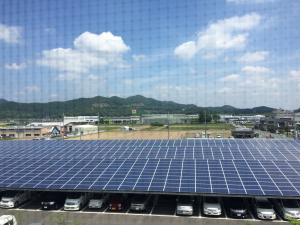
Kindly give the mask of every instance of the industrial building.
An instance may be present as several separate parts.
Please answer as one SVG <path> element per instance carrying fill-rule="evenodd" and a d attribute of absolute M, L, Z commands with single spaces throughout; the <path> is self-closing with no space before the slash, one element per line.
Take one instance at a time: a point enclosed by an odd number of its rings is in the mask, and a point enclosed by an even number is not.
<path fill-rule="evenodd" d="M 109 117 L 87 116 L 67 117 L 66 115 L 64 118 L 64 125 L 75 124 L 97 124 L 100 118 L 100 123 L 120 125 L 139 124 L 151 124 L 155 123 L 166 124 L 190 124 L 196 121 L 198 121 L 199 116 L 197 115 L 175 114 L 143 114 L 145 115 L 137 116 L 129 116 Z"/>
<path fill-rule="evenodd" d="M 19 126 L 14 126 L 10 127 L 1 127 L 0 130 L 0 137 L 4 139 L 10 138 L 15 139 L 13 138 L 20 139 L 30 139 L 38 137 L 42 137 L 48 135 L 50 131 L 49 128 L 45 127 L 41 127 Z"/>

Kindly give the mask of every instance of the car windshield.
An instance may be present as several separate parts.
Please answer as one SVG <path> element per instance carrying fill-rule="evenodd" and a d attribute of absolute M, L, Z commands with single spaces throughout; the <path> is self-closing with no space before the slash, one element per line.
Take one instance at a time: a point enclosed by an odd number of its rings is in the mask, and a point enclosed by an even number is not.
<path fill-rule="evenodd" d="M 132 200 L 132 203 L 143 203 L 146 199 L 147 197 L 143 195 L 139 196 L 135 196 Z"/>
<path fill-rule="evenodd" d="M 283 204 L 284 207 L 289 208 L 299 208 L 298 202 L 295 200 L 282 200 Z"/>
<path fill-rule="evenodd" d="M 258 208 L 271 209 L 272 207 L 272 205 L 267 201 L 257 201 L 257 206 Z"/>
<path fill-rule="evenodd" d="M 192 203 L 192 199 L 189 197 L 179 197 L 177 201 L 179 205 L 180 204 L 191 204 Z"/>
<path fill-rule="evenodd" d="M 1 196 L 4 197 L 11 198 L 15 196 L 17 193 L 18 192 L 12 191 L 8 191 L 6 192 Z"/>
<path fill-rule="evenodd" d="M 242 199 L 232 199 L 229 201 L 227 202 L 229 203 L 231 208 L 235 208 L 244 209 L 245 207 L 244 203 Z"/>
<path fill-rule="evenodd" d="M 215 204 L 219 203 L 219 202 L 218 198 L 208 197 L 210 198 L 205 198 L 205 202 L 208 203 Z"/>
<path fill-rule="evenodd" d="M 97 194 L 93 195 L 92 199 L 98 199 L 96 200 L 100 199 L 103 199 L 104 197 L 104 196 L 100 194 Z"/>
<path fill-rule="evenodd" d="M 66 198 L 71 199 L 77 199 L 81 197 L 81 194 L 77 193 L 71 193 L 73 194 L 68 194 L 68 197 Z"/>

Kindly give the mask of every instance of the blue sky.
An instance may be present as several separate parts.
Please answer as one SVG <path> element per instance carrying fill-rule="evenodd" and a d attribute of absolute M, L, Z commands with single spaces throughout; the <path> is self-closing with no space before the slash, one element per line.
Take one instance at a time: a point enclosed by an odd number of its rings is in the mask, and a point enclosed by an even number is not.
<path fill-rule="evenodd" d="M 263 105 L 293 109 L 300 107 L 300 34 L 299 30 L 300 18 L 300 0 L 168 0 L 63 0 L 2 0 L 0 4 L 0 98 L 23 102 L 43 102 L 95 96 L 119 96 L 123 97 L 140 94 L 162 100 L 171 100 L 183 103 L 191 103 L 203 106 L 217 106 L 227 104 L 239 107 L 250 107 Z"/>

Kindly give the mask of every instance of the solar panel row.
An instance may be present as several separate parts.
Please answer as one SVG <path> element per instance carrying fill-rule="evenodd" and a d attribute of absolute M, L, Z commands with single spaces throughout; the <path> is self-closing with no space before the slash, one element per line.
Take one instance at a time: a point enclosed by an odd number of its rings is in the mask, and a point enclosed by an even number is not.
<path fill-rule="evenodd" d="M 286 196 L 300 196 L 300 178 L 299 173 L 300 163 L 284 161 L 280 162 L 265 161 L 221 160 L 188 160 L 166 159 L 128 159 L 124 160 L 120 159 L 88 159 L 84 158 L 80 159 L 52 159 L 42 158 L 38 160 L 32 159 L 22 159 L 14 160 L 10 158 L 2 159 L 0 165 L 0 187 L 14 188 L 59 189 L 63 189 L 92 190 L 97 191 L 108 190 L 171 192 L 202 193 L 231 194 L 265 195 Z"/>
<path fill-rule="evenodd" d="M 265 145 L 258 145 L 259 141 L 255 141 L 251 144 L 244 145 L 243 142 L 231 141 L 230 139 L 229 143 L 241 143 L 241 145 L 221 146 L 205 146 L 197 145 L 193 147 L 187 146 L 148 146 L 127 146 L 120 144 L 120 140 L 115 142 L 119 144 L 113 145 L 114 141 L 105 141 L 110 145 L 103 145 L 101 141 L 94 142 L 64 141 L 55 141 L 51 142 L 45 141 L 40 142 L 32 141 L 11 142 L 9 145 L 7 142 L 0 142 L 1 155 L 0 157 L 13 157 L 11 158 L 21 157 L 38 158 L 46 156 L 50 158 L 56 157 L 71 158 L 80 158 L 84 157 L 97 158 L 117 158 L 121 159 L 128 158 L 154 158 L 161 159 L 166 158 L 183 159 L 223 159 L 246 160 L 272 160 L 276 161 L 289 160 L 289 161 L 296 160 L 296 161 L 300 160 L 300 147 L 299 142 L 295 141 L 283 142 L 288 144 L 283 146 L 281 142 L 275 141 L 276 145 L 271 141 L 264 141 Z"/>
<path fill-rule="evenodd" d="M 239 195 L 300 196 L 300 142 L 291 140 L 224 140 L 209 140 L 164 141 L 64 141 L 20 141 L 0 142 L 0 188 L 29 189 L 96 191 L 110 191 L 188 193 L 204 193 L 226 195 Z"/>

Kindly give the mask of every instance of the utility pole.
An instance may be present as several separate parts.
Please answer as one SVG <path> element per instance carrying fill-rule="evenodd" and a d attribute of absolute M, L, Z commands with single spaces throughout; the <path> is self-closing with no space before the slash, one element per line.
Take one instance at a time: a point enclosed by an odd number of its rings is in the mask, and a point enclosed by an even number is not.
<path fill-rule="evenodd" d="M 205 138 L 207 138 L 207 121 L 206 114 L 206 110 L 203 112 L 205 113 L 204 118 L 205 116 Z"/>
<path fill-rule="evenodd" d="M 62 120 L 63 125 L 61 129 L 62 139 L 63 141 L 64 139 L 65 131 L 64 118 L 64 114 L 63 112 L 62 118 L 63 122 Z"/>
<path fill-rule="evenodd" d="M 168 122 L 167 126 L 168 130 L 168 141 L 170 138 L 170 128 L 169 115 L 169 110 L 168 113 Z"/>
<path fill-rule="evenodd" d="M 99 128 L 100 124 L 100 114 L 98 111 L 98 123 L 97 132 L 98 130 L 97 134 L 98 138 L 97 136 L 98 141 L 100 137 L 100 132 L 99 134 L 100 130 L 100 126 Z"/>

